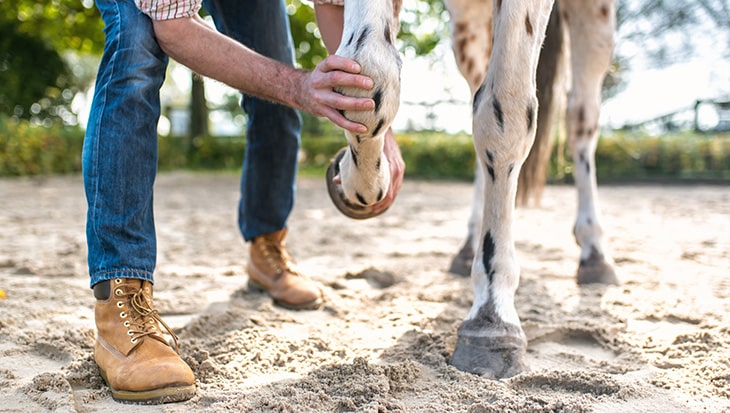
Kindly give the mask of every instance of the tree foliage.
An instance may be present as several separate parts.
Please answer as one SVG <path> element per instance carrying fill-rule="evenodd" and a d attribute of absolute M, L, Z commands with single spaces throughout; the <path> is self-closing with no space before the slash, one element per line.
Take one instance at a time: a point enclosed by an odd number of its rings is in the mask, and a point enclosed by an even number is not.
<path fill-rule="evenodd" d="M 46 2 L 38 2 L 34 0 L 0 0 L 0 85 L 0 112 L 15 118 L 26 118 L 42 123 L 62 119 L 73 124 L 75 117 L 69 109 L 72 98 L 85 87 L 76 75 L 81 72 L 63 57 L 67 54 L 100 54 L 103 47 L 103 24 L 91 2 L 74 0 L 54 0 Z"/>
<path fill-rule="evenodd" d="M 422 56 L 430 54 L 441 40 L 449 36 L 447 27 L 448 17 L 442 0 L 421 0 L 404 2 L 400 17 L 401 26 L 398 38 L 401 52 L 414 56 Z M 288 11 L 292 35 L 294 40 L 296 58 L 299 65 L 307 69 L 311 69 L 328 54 L 322 43 L 312 4 L 301 0 L 287 0 Z"/>
<path fill-rule="evenodd" d="M 673 0 L 618 0 L 617 7 L 618 42 L 639 51 L 651 65 L 660 66 L 690 58 L 695 51 L 698 39 L 702 37 L 713 38 L 717 43 L 717 52 L 730 56 L 730 0 L 699 0 L 690 2 Z"/>
<path fill-rule="evenodd" d="M 80 60 L 78 56 L 100 56 L 104 40 L 103 23 L 91 0 L 0 0 L 0 114 L 29 119 L 44 123 L 51 119 L 74 123 L 75 117 L 70 108 L 70 102 L 78 92 L 86 89 L 92 80 L 96 67 Z M 672 0 L 618 0 L 617 6 L 619 33 L 617 40 L 620 45 L 633 45 L 633 53 L 617 54 L 614 66 L 616 72 L 629 70 L 634 55 L 641 54 L 652 64 L 659 66 L 688 57 L 695 51 L 694 42 L 701 31 L 717 42 L 717 52 L 730 56 L 730 0 L 698 0 L 691 2 Z M 400 50 L 408 57 L 434 55 L 433 51 L 441 41 L 448 38 L 448 16 L 442 0 L 417 0 L 404 2 L 401 14 L 401 29 L 398 37 Z M 289 13 L 297 60 L 302 67 L 312 69 L 326 54 L 317 28 L 311 1 L 287 0 L 287 9 Z"/>

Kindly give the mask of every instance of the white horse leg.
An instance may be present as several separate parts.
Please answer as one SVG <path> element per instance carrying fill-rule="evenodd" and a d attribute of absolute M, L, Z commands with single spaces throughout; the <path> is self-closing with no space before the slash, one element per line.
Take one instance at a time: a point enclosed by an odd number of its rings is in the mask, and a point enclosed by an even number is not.
<path fill-rule="evenodd" d="M 524 358 L 527 344 L 514 303 L 514 295 L 519 282 L 519 272 L 512 231 L 512 222 L 519 171 L 527 156 L 535 136 L 537 104 L 535 78 L 540 50 L 553 1 L 549 0 L 495 1 L 493 9 L 494 31 L 494 47 L 488 72 L 474 99 L 475 110 L 473 127 L 475 147 L 484 176 L 485 204 L 477 253 L 472 269 L 472 277 L 475 298 L 472 308 L 458 330 L 458 340 L 451 362 L 457 368 L 491 377 L 509 377 L 526 369 Z"/>
<path fill-rule="evenodd" d="M 567 116 L 568 138 L 575 167 L 574 176 L 578 194 L 578 212 L 574 230 L 575 238 L 581 249 L 580 261 L 577 277 L 578 284 L 591 283 L 618 284 L 610 257 L 603 242 L 597 187 L 595 161 L 594 156 L 599 135 L 599 114 L 602 82 L 610 64 L 613 47 L 613 37 L 615 29 L 615 8 L 614 1 L 589 2 L 581 0 L 559 0 L 563 20 L 568 26 L 571 48 L 572 83 L 568 101 Z"/>
<path fill-rule="evenodd" d="M 345 5 L 344 14 L 344 25 L 341 42 L 336 54 L 355 60 L 361 65 L 361 73 L 373 78 L 374 88 L 368 91 L 355 88 L 342 88 L 335 91 L 346 95 L 372 98 L 375 102 L 374 111 L 350 111 L 342 113 L 346 118 L 366 125 L 369 131 L 363 134 L 345 133 L 349 145 L 345 152 L 336 161 L 335 169 L 341 180 L 341 191 L 337 194 L 345 201 L 349 208 L 363 208 L 384 199 L 390 182 L 390 170 L 388 161 L 383 152 L 384 136 L 395 116 L 399 106 L 401 59 L 393 43 L 399 27 L 398 21 L 394 17 L 393 1 L 389 0 L 348 0 Z"/>

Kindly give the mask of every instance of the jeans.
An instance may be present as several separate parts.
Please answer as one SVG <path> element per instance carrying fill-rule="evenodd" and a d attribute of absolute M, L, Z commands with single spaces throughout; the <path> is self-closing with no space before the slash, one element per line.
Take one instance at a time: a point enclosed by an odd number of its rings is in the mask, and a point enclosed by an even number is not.
<path fill-rule="evenodd" d="M 156 262 L 156 240 L 153 210 L 153 188 L 157 170 L 157 124 L 160 113 L 159 90 L 164 80 L 168 59 L 155 40 L 151 19 L 137 10 L 132 0 L 97 0 L 96 4 L 105 23 L 105 47 L 98 74 L 82 155 L 84 184 L 88 207 L 86 228 L 90 285 L 114 278 L 137 278 L 154 282 L 153 275 Z M 294 202 L 301 120 L 296 110 L 244 95 L 241 105 L 248 116 L 246 150 L 241 179 L 239 211 L 239 228 L 245 240 L 284 228 Z M 293 50 L 284 0 L 215 0 L 205 4 L 219 29 L 260 53 L 289 64 L 293 64 Z"/>

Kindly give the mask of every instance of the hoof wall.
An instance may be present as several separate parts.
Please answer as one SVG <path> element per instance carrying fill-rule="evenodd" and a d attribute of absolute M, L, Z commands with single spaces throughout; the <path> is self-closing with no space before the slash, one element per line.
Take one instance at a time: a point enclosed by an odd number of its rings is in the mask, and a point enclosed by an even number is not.
<path fill-rule="evenodd" d="M 581 260 L 577 274 L 577 281 L 578 285 L 589 284 L 619 285 L 619 282 L 614 269 L 612 265 L 606 262 L 602 255 L 593 254 L 586 260 Z"/>
<path fill-rule="evenodd" d="M 497 379 L 508 378 L 528 370 L 525 360 L 526 346 L 524 339 L 516 337 L 477 337 L 460 335 L 453 355 L 450 364 L 462 371 L 477 374 L 488 378 Z"/>
<path fill-rule="evenodd" d="M 353 204 L 346 199 L 340 185 L 334 184 L 333 179 L 339 172 L 339 165 L 340 161 L 346 152 L 347 148 L 342 148 L 336 155 L 331 162 L 326 172 L 326 181 L 328 193 L 334 205 L 341 213 L 350 218 L 362 220 L 375 217 L 382 214 L 386 209 L 376 212 L 370 207 Z"/>

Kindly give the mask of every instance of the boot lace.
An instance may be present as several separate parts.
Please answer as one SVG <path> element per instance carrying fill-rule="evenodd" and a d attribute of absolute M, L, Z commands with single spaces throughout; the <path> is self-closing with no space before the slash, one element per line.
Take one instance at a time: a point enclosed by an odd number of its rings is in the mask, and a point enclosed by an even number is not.
<path fill-rule="evenodd" d="M 287 250 L 283 244 L 277 241 L 262 238 L 255 241 L 257 245 L 266 259 L 268 264 L 279 274 L 284 272 L 288 272 L 294 275 L 301 276 L 301 274 L 297 271 Z"/>
<path fill-rule="evenodd" d="M 131 337 L 131 341 L 134 345 L 140 338 L 147 336 L 169 345 L 158 329 L 157 325 L 162 325 L 166 332 L 172 337 L 175 351 L 179 354 L 178 338 L 171 328 L 163 321 L 159 314 L 158 310 L 154 309 L 151 301 L 145 291 L 145 288 L 141 288 L 133 293 L 119 294 L 127 297 L 131 296 L 129 300 L 130 307 L 129 316 L 129 324 L 125 323 L 128 329 L 128 333 Z"/>

